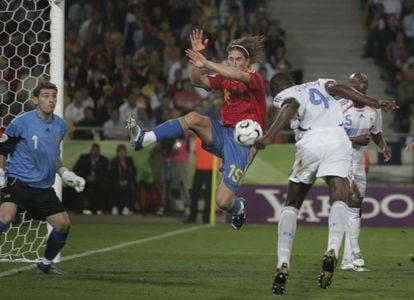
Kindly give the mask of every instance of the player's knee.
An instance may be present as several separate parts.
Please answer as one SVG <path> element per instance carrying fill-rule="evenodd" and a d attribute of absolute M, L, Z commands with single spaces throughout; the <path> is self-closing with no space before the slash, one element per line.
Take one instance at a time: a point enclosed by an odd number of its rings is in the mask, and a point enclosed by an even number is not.
<path fill-rule="evenodd" d="M 201 119 L 201 115 L 195 112 L 190 112 L 184 116 L 184 119 L 189 128 L 191 128 L 199 124 Z"/>
<path fill-rule="evenodd" d="M 12 221 L 14 217 L 15 216 L 4 215 L 0 215 L 0 222 L 4 224 L 5 225 L 9 225 Z"/>
<path fill-rule="evenodd" d="M 60 222 L 60 223 L 55 225 L 54 229 L 62 233 L 67 232 L 70 230 L 71 225 L 70 221 L 66 220 L 68 221 L 64 220 L 66 221 Z"/>
<path fill-rule="evenodd" d="M 225 197 L 221 197 L 217 196 L 216 201 L 217 206 L 221 209 L 223 210 L 227 210 L 232 207 L 229 206 L 231 206 L 231 202 L 226 198 Z"/>
<path fill-rule="evenodd" d="M 294 207 L 299 210 L 300 210 L 301 207 L 304 199 L 303 199 L 299 197 L 288 197 L 285 202 L 284 205 L 285 206 L 289 206 Z"/>
<path fill-rule="evenodd" d="M 349 185 L 346 179 L 345 178 L 337 177 L 330 177 L 327 182 L 328 182 L 330 193 L 330 202 L 331 204 L 336 201 L 342 201 L 346 203 L 349 203 L 350 196 L 351 190 Z"/>

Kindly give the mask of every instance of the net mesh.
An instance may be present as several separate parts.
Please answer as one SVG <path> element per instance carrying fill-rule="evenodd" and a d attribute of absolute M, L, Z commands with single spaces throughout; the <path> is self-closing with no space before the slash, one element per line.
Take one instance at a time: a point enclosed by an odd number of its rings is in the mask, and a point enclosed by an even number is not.
<path fill-rule="evenodd" d="M 30 100 L 31 90 L 41 81 L 50 80 L 50 6 L 48 0 L 0 0 L 0 79 L 0 95 L 1 111 L 0 116 L 1 120 L 0 127 L 2 128 L 7 127 L 11 119 L 22 112 L 32 109 L 33 105 Z"/>
<path fill-rule="evenodd" d="M 33 109 L 33 104 L 30 99 L 32 89 L 41 81 L 50 80 L 50 39 L 51 35 L 50 28 L 51 23 L 50 16 L 51 7 L 48 0 L 0 0 L 0 124 L 0 133 L 8 125 L 13 118 L 23 112 Z M 47 229 L 46 222 L 40 222 L 30 219 L 25 213 L 18 215 L 7 231 L 0 236 L 0 260 L 23 261 L 35 261 L 39 259 L 39 252 L 44 245 L 47 235 Z"/>
<path fill-rule="evenodd" d="M 47 227 L 46 222 L 32 219 L 26 212 L 18 214 L 13 222 L 8 229 L 0 238 L 0 261 L 32 262 L 39 261 L 40 257 L 39 252 L 40 254 L 45 247 L 47 238 Z"/>

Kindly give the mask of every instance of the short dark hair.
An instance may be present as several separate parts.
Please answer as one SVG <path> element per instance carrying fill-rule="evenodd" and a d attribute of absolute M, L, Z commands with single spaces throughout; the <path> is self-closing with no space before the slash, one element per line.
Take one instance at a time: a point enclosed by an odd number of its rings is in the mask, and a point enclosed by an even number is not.
<path fill-rule="evenodd" d="M 121 149 L 125 151 L 126 153 L 127 151 L 127 149 L 125 145 L 123 144 L 119 144 L 116 149 L 117 154 Z"/>
<path fill-rule="evenodd" d="M 34 97 L 38 97 L 42 89 L 51 89 L 56 91 L 58 90 L 56 85 L 50 82 L 40 82 L 37 86 L 33 91 L 33 95 Z"/>
<path fill-rule="evenodd" d="M 294 81 L 292 77 L 289 73 L 283 72 L 279 72 L 272 77 L 269 84 L 270 86 L 270 91 L 272 96 L 274 97 L 279 92 L 285 88 L 287 88 L 295 85 Z"/>

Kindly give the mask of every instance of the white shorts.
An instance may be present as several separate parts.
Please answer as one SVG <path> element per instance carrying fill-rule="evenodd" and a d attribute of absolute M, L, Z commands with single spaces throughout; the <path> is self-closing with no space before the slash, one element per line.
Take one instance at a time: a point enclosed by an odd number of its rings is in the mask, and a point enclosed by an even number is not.
<path fill-rule="evenodd" d="M 297 183 L 301 182 L 307 184 L 313 184 L 318 177 L 335 176 L 346 178 L 350 175 L 352 146 L 342 126 L 337 128 L 325 128 L 315 129 L 308 132 L 296 143 L 296 157 L 289 180 Z"/>
<path fill-rule="evenodd" d="M 355 183 L 357 187 L 361 197 L 365 197 L 366 189 L 366 182 L 367 184 L 365 169 L 363 164 L 352 164 L 351 171 L 351 178 Z"/>

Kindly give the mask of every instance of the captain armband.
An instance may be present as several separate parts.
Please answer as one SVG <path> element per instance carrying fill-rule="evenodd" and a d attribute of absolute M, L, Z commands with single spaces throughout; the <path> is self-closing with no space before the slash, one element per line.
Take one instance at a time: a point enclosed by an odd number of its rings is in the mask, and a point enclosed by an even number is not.
<path fill-rule="evenodd" d="M 6 156 L 12 152 L 13 152 L 14 149 L 16 144 L 21 140 L 21 137 L 9 137 L 3 133 L 2 137 L 0 140 L 0 154 L 4 156 Z M 6 138 L 3 137 L 6 136 Z"/>

